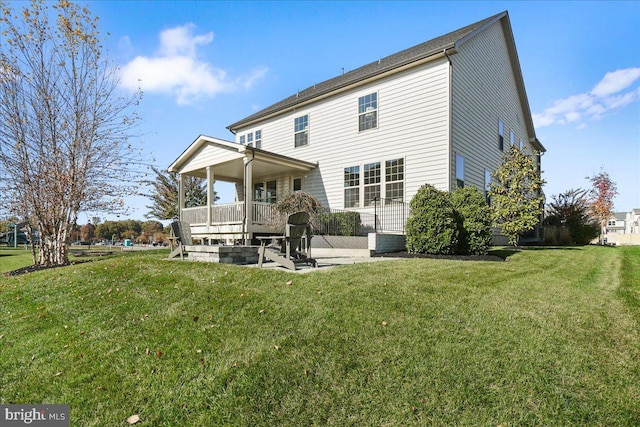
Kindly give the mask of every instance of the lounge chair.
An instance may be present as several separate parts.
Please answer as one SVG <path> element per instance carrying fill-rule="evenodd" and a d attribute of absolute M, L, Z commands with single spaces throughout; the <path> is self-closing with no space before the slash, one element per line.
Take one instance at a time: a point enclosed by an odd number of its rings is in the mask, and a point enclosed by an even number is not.
<path fill-rule="evenodd" d="M 317 268 L 317 261 L 311 257 L 310 251 L 311 247 L 311 226 L 309 222 L 309 214 L 306 212 L 298 212 L 288 216 L 284 235 L 278 236 L 271 236 L 257 237 L 262 242 L 259 251 L 258 265 L 261 267 L 265 258 L 275 262 L 290 270 L 296 270 L 296 264 L 305 263 Z M 303 237 L 306 237 L 305 241 L 303 246 Z M 270 245 L 269 242 L 275 242 Z"/>
<path fill-rule="evenodd" d="M 192 245 L 193 243 L 191 235 L 190 227 L 188 223 L 180 221 L 175 221 L 171 223 L 171 228 L 173 236 L 169 239 L 175 243 L 177 247 L 169 254 L 169 259 L 173 259 L 179 255 L 182 261 L 184 259 L 184 255 L 185 251 L 184 246 L 187 245 Z"/>

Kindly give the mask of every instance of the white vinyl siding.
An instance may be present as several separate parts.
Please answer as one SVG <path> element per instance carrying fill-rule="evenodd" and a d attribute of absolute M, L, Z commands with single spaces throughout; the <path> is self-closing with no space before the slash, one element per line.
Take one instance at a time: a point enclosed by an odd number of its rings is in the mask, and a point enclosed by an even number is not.
<path fill-rule="evenodd" d="M 485 169 L 495 170 L 501 161 L 503 154 L 499 147 L 498 134 L 502 131 L 505 152 L 511 141 L 523 140 L 526 148 L 530 137 L 524 124 L 524 113 L 519 96 L 506 42 L 504 38 L 502 24 L 498 21 L 457 48 L 457 53 L 451 56 L 453 64 L 452 93 L 452 152 L 464 153 L 465 161 L 465 186 L 472 185 L 480 189 L 484 189 Z M 455 186 L 455 159 L 452 154 L 452 190 Z"/>
<path fill-rule="evenodd" d="M 262 143 L 269 151 L 307 161 L 318 162 L 318 167 L 305 175 L 304 191 L 314 195 L 326 206 L 339 209 L 344 208 L 344 168 L 359 165 L 361 174 L 363 165 L 404 157 L 404 202 L 409 202 L 420 186 L 428 182 L 442 190 L 448 190 L 449 180 L 449 67 L 447 59 L 439 59 L 316 102 L 299 107 L 295 110 L 258 123 L 253 127 L 262 129 Z M 359 132 L 355 116 L 358 99 L 375 92 L 378 100 L 384 100 L 384 124 L 378 120 L 378 128 L 373 132 L 369 131 Z M 294 119 L 305 115 L 313 120 L 313 141 L 302 150 L 294 148 Z M 250 131 L 250 127 L 238 129 L 239 133 Z M 381 186 L 381 198 L 386 188 Z M 363 193 L 358 202 L 363 205 Z"/>

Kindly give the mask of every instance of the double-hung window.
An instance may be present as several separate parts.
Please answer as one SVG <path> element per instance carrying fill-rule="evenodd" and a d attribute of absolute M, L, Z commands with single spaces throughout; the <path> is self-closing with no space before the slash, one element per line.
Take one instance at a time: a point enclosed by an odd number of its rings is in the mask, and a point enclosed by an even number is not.
<path fill-rule="evenodd" d="M 255 147 L 260 149 L 262 146 L 262 134 L 261 130 L 256 130 L 255 133 Z"/>
<path fill-rule="evenodd" d="M 364 182 L 364 207 L 371 206 L 380 198 L 381 167 L 380 162 L 364 164 L 364 174 L 363 178 Z"/>
<path fill-rule="evenodd" d="M 241 135 L 239 138 L 239 143 L 242 145 L 244 145 L 246 141 L 246 137 L 245 135 Z"/>
<path fill-rule="evenodd" d="M 360 201 L 360 166 L 352 166 L 344 169 L 344 207 L 347 208 L 359 207 Z"/>
<path fill-rule="evenodd" d="M 300 117 L 295 118 L 294 123 L 294 146 L 297 147 L 304 146 L 308 145 L 308 134 L 309 116 L 305 115 Z"/>
<path fill-rule="evenodd" d="M 377 115 L 378 109 L 377 94 L 375 92 L 358 98 L 358 108 L 359 132 L 377 127 Z"/>
<path fill-rule="evenodd" d="M 389 201 L 395 201 L 404 202 L 404 159 L 402 158 L 385 161 L 385 198 Z"/>
<path fill-rule="evenodd" d="M 249 133 L 248 135 L 247 133 L 247 145 L 249 146 L 253 146 L 253 133 Z"/>

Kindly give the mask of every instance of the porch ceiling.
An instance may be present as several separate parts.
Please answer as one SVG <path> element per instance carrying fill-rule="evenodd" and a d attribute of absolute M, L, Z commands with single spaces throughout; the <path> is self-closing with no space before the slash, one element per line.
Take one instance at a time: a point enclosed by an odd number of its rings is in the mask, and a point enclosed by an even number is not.
<path fill-rule="evenodd" d="M 242 182 L 244 175 L 244 162 L 247 158 L 251 163 L 253 179 L 265 177 L 288 174 L 292 174 L 309 171 L 317 167 L 317 163 L 309 162 L 255 148 L 228 142 L 213 141 L 206 137 L 202 137 L 196 140 L 197 149 L 190 148 L 185 153 L 191 152 L 189 156 L 182 156 L 168 169 L 187 175 L 207 178 L 206 167 L 210 166 L 216 180 L 231 182 Z"/>

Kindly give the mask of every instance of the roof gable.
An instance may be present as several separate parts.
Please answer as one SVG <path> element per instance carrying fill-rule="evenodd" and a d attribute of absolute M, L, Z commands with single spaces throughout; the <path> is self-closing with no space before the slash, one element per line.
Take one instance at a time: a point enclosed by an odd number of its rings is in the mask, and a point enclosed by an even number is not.
<path fill-rule="evenodd" d="M 320 97 L 394 70 L 442 53 L 446 50 L 453 49 L 458 45 L 463 43 L 483 29 L 508 15 L 506 11 L 500 13 L 449 33 L 396 53 L 333 78 L 314 85 L 228 126 L 229 130 L 234 131 L 241 127 L 248 125 L 256 121 L 311 101 Z"/>

